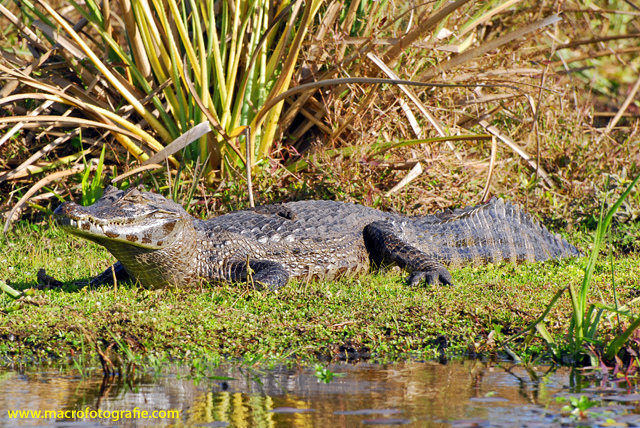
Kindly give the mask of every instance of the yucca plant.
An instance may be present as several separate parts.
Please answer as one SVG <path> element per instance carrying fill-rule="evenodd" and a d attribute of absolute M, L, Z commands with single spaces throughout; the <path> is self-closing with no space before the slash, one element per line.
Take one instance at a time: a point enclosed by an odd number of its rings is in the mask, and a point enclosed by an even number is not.
<path fill-rule="evenodd" d="M 118 10 L 111 10 L 107 1 L 100 6 L 92 0 L 80 4 L 70 1 L 76 11 L 88 24 L 84 29 L 75 28 L 45 0 L 40 0 L 35 4 L 25 0 L 21 6 L 27 26 L 37 19 L 42 39 L 33 36 L 42 46 L 60 44 L 68 48 L 61 54 L 82 82 L 73 82 L 54 75 L 46 82 L 32 81 L 12 70 L 3 69 L 40 93 L 39 98 L 75 107 L 98 122 L 114 123 L 131 132 L 138 141 L 134 144 L 129 135 L 120 134 L 115 137 L 140 162 L 206 118 L 197 101 L 201 101 L 217 133 L 202 138 L 185 153 L 189 159 L 209 159 L 208 171 L 222 169 L 226 158 L 234 168 L 246 159 L 242 149 L 228 137 L 237 127 L 250 124 L 256 112 L 271 98 L 288 89 L 302 42 L 322 1 L 303 2 L 237 1 L 233 10 L 228 2 L 159 0 L 120 0 Z M 261 153 L 267 153 L 273 142 L 280 108 L 270 110 L 265 126 L 253 130 Z M 11 100 L 35 98 L 34 93 L 24 93 Z M 136 126 L 140 118 L 146 122 L 148 133 Z M 138 114 L 124 117 L 122 113 L 133 111 Z"/>

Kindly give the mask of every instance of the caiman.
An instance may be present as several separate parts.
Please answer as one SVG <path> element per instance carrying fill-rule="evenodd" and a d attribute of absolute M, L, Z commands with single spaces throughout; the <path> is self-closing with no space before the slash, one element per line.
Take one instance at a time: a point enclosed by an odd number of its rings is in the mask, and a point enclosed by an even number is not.
<path fill-rule="evenodd" d="M 452 278 L 445 265 L 454 266 L 501 262 L 533 262 L 577 256 L 581 253 L 559 235 L 554 235 L 519 207 L 495 198 L 483 205 L 418 217 L 410 217 L 349 203 L 325 200 L 310 200 L 262 206 L 233 212 L 206 220 L 196 219 L 185 211 L 182 206 L 157 194 L 132 188 L 124 191 L 109 186 L 102 197 L 93 205 L 84 207 L 72 202 L 63 203 L 55 210 L 54 217 L 64 230 L 95 242 L 107 248 L 119 262 L 93 280 L 93 284 L 107 281 L 115 274 L 119 280 L 133 279 L 148 287 L 183 286 L 195 280 L 240 282 L 251 281 L 254 285 L 275 290 L 285 285 L 289 280 L 330 279 L 367 272 L 371 266 L 397 265 L 409 272 L 407 284 L 452 284 Z"/>

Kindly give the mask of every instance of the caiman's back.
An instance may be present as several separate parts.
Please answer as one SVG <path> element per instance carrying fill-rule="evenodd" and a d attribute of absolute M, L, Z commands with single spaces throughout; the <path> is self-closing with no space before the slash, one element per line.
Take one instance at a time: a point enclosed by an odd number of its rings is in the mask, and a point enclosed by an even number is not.
<path fill-rule="evenodd" d="M 213 243 L 207 257 L 214 262 L 204 266 L 221 267 L 217 269 L 205 269 L 200 275 L 213 279 L 221 279 L 231 276 L 224 267 L 229 263 L 219 261 L 224 257 L 240 261 L 248 259 L 264 260 L 281 264 L 290 278 L 309 279 L 331 279 L 364 272 L 370 268 L 370 259 L 363 236 L 363 230 L 368 224 L 378 221 L 402 220 L 401 216 L 350 203 L 310 200 L 263 206 L 234 212 L 196 223 L 196 229 L 199 235 L 206 235 L 205 241 Z"/>
<path fill-rule="evenodd" d="M 278 230 L 280 234 L 293 234 L 300 237 L 319 237 L 333 234 L 356 233 L 373 221 L 411 219 L 397 214 L 382 211 L 357 204 L 327 200 L 305 200 L 278 204 L 259 206 L 254 208 L 231 212 L 205 221 L 206 226 L 218 225 L 226 229 L 239 233 L 247 233 L 258 239 L 267 231 Z"/>
<path fill-rule="evenodd" d="M 410 271 L 433 268 L 438 264 L 458 266 L 470 263 L 542 261 L 552 258 L 578 256 L 579 252 L 558 235 L 554 236 L 528 214 L 518 207 L 495 198 L 487 204 L 420 217 L 408 217 L 353 204 L 333 201 L 304 201 L 265 206 L 232 213 L 202 222 L 212 240 L 227 236 L 235 254 L 241 259 L 253 258 L 282 264 L 290 277 L 327 279 L 368 270 L 370 262 L 396 264 Z"/>

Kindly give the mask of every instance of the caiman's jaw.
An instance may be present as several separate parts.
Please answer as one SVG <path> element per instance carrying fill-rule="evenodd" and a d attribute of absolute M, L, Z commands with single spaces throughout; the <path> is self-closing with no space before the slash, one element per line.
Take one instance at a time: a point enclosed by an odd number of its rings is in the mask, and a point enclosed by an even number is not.
<path fill-rule="evenodd" d="M 81 206 L 73 202 L 67 202 L 58 207 L 54 213 L 55 220 L 65 231 L 102 244 L 120 242 L 150 249 L 162 249 L 172 244 L 176 237 L 187 223 L 191 223 L 191 216 L 179 205 L 155 193 L 141 192 L 133 187 L 123 192 L 109 185 L 102 197 L 93 205 L 86 207 Z"/>

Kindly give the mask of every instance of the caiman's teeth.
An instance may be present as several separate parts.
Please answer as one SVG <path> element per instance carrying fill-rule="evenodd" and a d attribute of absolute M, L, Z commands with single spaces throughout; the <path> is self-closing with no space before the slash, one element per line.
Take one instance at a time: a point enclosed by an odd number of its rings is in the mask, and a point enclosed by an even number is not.
<path fill-rule="evenodd" d="M 118 226 L 127 225 L 132 222 L 125 220 L 118 220 L 102 221 L 98 219 L 90 218 L 74 219 L 68 217 L 69 225 L 79 228 L 85 222 L 95 227 L 99 227 L 103 228 L 106 226 Z"/>

